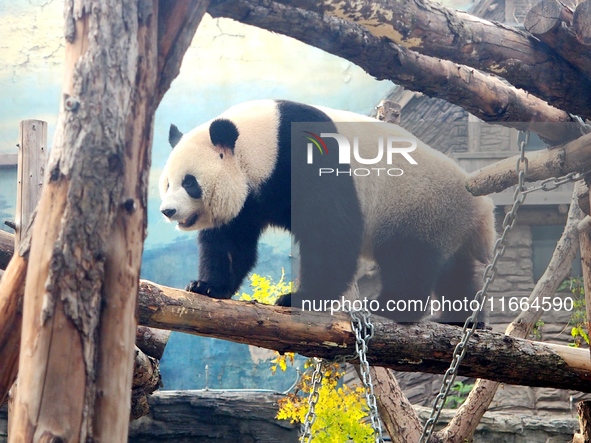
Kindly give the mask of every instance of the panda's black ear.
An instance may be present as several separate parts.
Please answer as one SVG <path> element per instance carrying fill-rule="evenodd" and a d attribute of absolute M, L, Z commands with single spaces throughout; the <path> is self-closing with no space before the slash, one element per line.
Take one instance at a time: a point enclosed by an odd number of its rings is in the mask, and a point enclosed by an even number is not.
<path fill-rule="evenodd" d="M 172 148 L 173 148 L 177 145 L 181 138 L 182 138 L 183 134 L 174 124 L 171 124 L 169 131 L 169 136 L 168 140 Z"/>
<path fill-rule="evenodd" d="M 227 119 L 220 118 L 213 121 L 209 127 L 210 138 L 213 145 L 224 148 L 234 150 L 237 139 L 239 135 L 238 129 L 234 123 Z"/>

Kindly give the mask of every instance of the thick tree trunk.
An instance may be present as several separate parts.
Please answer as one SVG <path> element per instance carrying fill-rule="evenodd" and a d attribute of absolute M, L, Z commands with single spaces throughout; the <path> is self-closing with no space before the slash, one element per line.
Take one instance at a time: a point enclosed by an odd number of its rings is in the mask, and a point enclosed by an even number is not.
<path fill-rule="evenodd" d="M 146 196 L 154 110 L 172 78 L 170 63 L 178 63 L 185 47 L 183 41 L 190 39 L 204 11 L 205 2 L 160 2 L 172 13 L 190 6 L 192 11 L 160 24 L 158 20 L 159 2 L 139 0 L 113 1 L 71 0 L 66 4 L 66 73 L 63 108 L 58 123 L 45 184 L 33 232 L 24 306 L 19 385 L 10 442 L 47 441 L 88 441 L 123 442 L 127 437 L 135 328 L 135 299 L 145 227 Z M 172 36 L 181 42 L 178 49 L 163 52 L 157 40 Z M 16 291 L 0 292 L 0 299 L 16 299 Z"/>
<path fill-rule="evenodd" d="M 262 1 L 240 0 L 236 1 L 213 2 L 207 11 L 215 17 L 229 17 L 241 22 L 286 35 L 346 59 L 358 65 L 378 79 L 388 79 L 407 88 L 440 98 L 462 107 L 484 121 L 495 122 L 519 129 L 529 129 L 537 133 L 551 144 L 563 143 L 578 137 L 580 133 L 577 125 L 550 125 L 532 124 L 532 122 L 572 122 L 571 117 L 565 112 L 550 106 L 544 101 L 521 90 L 507 85 L 497 78 L 437 57 L 426 56 L 373 35 L 365 27 L 334 17 L 322 16 L 310 11 Z"/>

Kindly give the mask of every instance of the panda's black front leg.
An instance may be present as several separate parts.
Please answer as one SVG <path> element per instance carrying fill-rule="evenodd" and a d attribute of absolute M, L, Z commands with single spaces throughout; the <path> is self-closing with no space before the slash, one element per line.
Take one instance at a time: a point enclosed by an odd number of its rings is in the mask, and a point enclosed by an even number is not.
<path fill-rule="evenodd" d="M 236 230 L 233 225 L 226 225 L 220 228 L 201 230 L 198 237 L 199 249 L 199 280 L 191 281 L 186 290 L 220 299 L 229 299 L 236 293 L 247 274 L 255 266 L 257 255 L 257 244 L 260 231 L 253 226 L 246 229 Z"/>

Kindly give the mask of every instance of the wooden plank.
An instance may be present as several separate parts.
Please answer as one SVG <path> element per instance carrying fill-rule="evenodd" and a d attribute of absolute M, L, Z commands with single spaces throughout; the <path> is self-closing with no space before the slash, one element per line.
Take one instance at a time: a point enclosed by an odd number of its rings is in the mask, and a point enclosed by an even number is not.
<path fill-rule="evenodd" d="M 17 184 L 16 221 L 16 245 L 19 244 L 30 222 L 37 204 L 40 198 L 46 160 L 47 132 L 47 123 L 40 120 L 25 120 L 20 122 L 19 130 Z"/>

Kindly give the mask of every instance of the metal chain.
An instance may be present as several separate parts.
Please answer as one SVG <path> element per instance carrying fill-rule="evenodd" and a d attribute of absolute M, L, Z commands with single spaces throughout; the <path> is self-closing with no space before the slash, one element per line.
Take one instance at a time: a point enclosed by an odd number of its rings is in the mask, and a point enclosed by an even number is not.
<path fill-rule="evenodd" d="M 370 366 L 366 357 L 369 342 L 374 335 L 374 326 L 370 319 L 370 313 L 366 310 L 358 310 L 354 311 L 350 311 L 352 331 L 355 333 L 356 343 L 356 352 L 359 358 L 361 379 L 364 387 L 365 395 L 369 411 L 369 417 L 371 421 L 371 426 L 373 430 L 376 443 L 383 443 L 382 427 L 377 406 L 377 401 L 374 392 L 370 371 Z"/>
<path fill-rule="evenodd" d="M 583 179 L 588 174 L 591 172 L 591 169 L 584 172 L 573 172 L 569 173 L 564 176 L 560 177 L 552 177 L 541 181 L 539 185 L 536 185 L 528 188 L 523 191 L 524 194 L 528 194 L 532 192 L 540 190 L 547 191 L 551 191 L 566 183 L 573 182 Z"/>
<path fill-rule="evenodd" d="M 322 372 L 322 360 L 318 358 L 314 358 L 314 371 L 312 377 L 312 388 L 308 400 L 308 410 L 302 424 L 302 433 L 300 437 L 300 443 L 310 443 L 312 439 L 312 434 L 311 429 L 316 419 L 315 408 L 319 398 L 319 388 L 321 384 L 323 375 Z"/>
<path fill-rule="evenodd" d="M 484 283 L 482 289 L 476 293 L 474 299 L 481 308 L 489 287 L 496 277 L 497 267 L 498 262 L 505 252 L 508 234 L 516 222 L 517 211 L 524 202 L 527 194 L 523 193 L 525 189 L 525 179 L 528 169 L 528 160 L 525 156 L 525 148 L 529 141 L 529 132 L 520 132 L 518 140 L 520 155 L 517 161 L 516 168 L 518 175 L 518 184 L 514 192 L 512 209 L 507 213 L 502 224 L 503 232 L 494 245 L 494 258 L 486 268 L 483 277 Z M 477 318 L 480 311 L 476 309 L 466 320 L 462 330 L 462 338 L 455 348 L 452 357 L 452 361 L 444 376 L 440 390 L 434 401 L 431 413 L 423 428 L 422 434 L 419 443 L 426 443 L 430 438 L 455 378 L 460 364 L 466 354 L 468 343 L 477 325 Z"/>
<path fill-rule="evenodd" d="M 568 113 L 572 120 L 579 124 L 579 128 L 581 135 L 585 135 L 589 133 L 591 133 L 591 125 L 585 122 L 580 116 Z"/>

